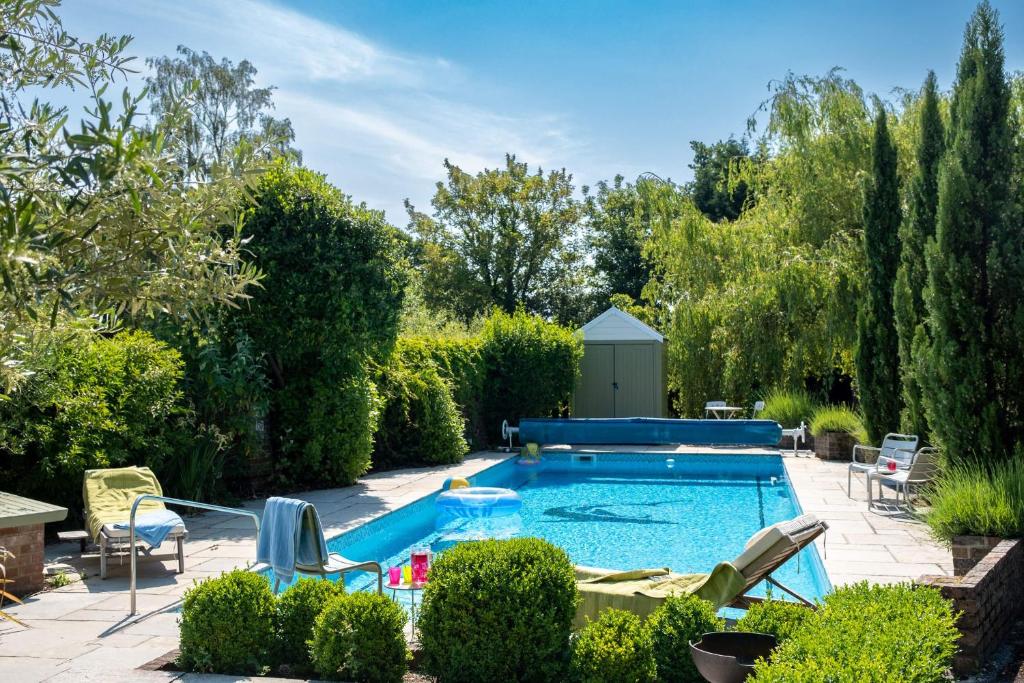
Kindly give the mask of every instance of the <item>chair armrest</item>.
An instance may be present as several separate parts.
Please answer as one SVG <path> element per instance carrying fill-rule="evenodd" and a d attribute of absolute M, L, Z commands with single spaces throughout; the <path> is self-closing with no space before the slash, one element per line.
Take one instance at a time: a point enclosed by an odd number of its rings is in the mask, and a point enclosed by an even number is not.
<path fill-rule="evenodd" d="M 860 444 L 856 444 L 853 448 L 852 458 L 854 463 L 859 462 L 867 464 L 876 464 L 880 455 L 881 449 L 874 447 Z M 858 459 L 858 454 L 862 454 L 863 459 Z"/>

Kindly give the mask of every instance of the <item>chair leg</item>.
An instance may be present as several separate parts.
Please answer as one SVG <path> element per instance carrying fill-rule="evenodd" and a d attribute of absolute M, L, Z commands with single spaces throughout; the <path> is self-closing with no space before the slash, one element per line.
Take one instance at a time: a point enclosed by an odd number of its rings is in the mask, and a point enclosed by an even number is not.
<path fill-rule="evenodd" d="M 107 579 L 107 538 L 102 532 L 99 535 L 100 565 L 100 579 Z"/>
<path fill-rule="evenodd" d="M 276 577 L 274 582 L 273 589 L 273 594 L 277 595 L 279 589 L 280 579 Z"/>
<path fill-rule="evenodd" d="M 848 469 L 848 498 L 852 498 L 852 469 Z"/>
<path fill-rule="evenodd" d="M 177 548 L 178 570 L 177 574 L 184 573 L 185 569 L 184 542 L 184 535 L 179 535 L 176 539 Z"/>

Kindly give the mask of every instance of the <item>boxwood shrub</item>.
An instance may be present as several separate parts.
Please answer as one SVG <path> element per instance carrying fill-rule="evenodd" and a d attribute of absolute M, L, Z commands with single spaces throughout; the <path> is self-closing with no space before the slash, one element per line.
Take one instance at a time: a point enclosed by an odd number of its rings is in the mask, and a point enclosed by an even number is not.
<path fill-rule="evenodd" d="M 180 621 L 180 651 L 179 664 L 184 670 L 230 674 L 258 674 L 268 662 L 274 638 L 275 600 L 267 580 L 263 576 L 243 570 L 235 570 L 219 577 L 203 581 L 187 591 L 184 596 Z"/>
<path fill-rule="evenodd" d="M 318 673 L 326 679 L 352 681 L 359 683 L 400 683 L 407 669 L 408 652 L 404 635 L 404 629 L 407 618 L 403 609 L 387 596 L 363 592 L 335 597 L 329 601 L 315 621 L 311 646 L 312 659 Z"/>
<path fill-rule="evenodd" d="M 287 666 L 291 673 L 303 674 L 312 673 L 312 663 L 310 655 L 310 642 L 313 636 L 313 626 L 317 617 L 331 600 L 345 592 L 343 581 L 333 581 L 307 577 L 302 577 L 278 597 L 275 622 L 276 638 L 276 651 L 275 664 Z"/>
<path fill-rule="evenodd" d="M 735 630 L 746 632 L 765 633 L 775 636 L 780 644 L 786 641 L 813 616 L 813 611 L 804 605 L 776 600 L 768 600 L 752 605 L 742 617 L 735 623 Z"/>
<path fill-rule="evenodd" d="M 957 631 L 950 603 L 935 589 L 907 584 L 874 587 L 863 582 L 838 589 L 824 598 L 823 604 L 776 649 L 769 662 L 759 662 L 752 680 L 759 683 L 827 681 L 899 681 L 903 683 L 937 683 L 944 680 L 956 650 Z"/>
<path fill-rule="evenodd" d="M 649 616 L 648 625 L 651 634 L 659 679 L 669 681 L 702 683 L 703 679 L 692 662 L 689 649 L 689 642 L 699 640 L 704 633 L 722 630 L 725 624 L 724 620 L 719 618 L 712 603 L 693 595 L 680 595 L 670 597 Z"/>
<path fill-rule="evenodd" d="M 569 637 L 578 597 L 572 564 L 562 549 L 535 537 L 505 540 L 490 540 L 460 544 L 440 555 L 431 569 L 430 581 L 424 590 L 422 610 L 418 622 L 425 670 L 442 682 L 511 681 L 551 681 L 564 676 L 567 670 Z"/>
<path fill-rule="evenodd" d="M 597 620 L 590 622 L 573 637 L 571 660 L 573 679 L 579 683 L 645 683 L 654 681 L 656 672 L 655 648 L 650 631 L 639 617 L 629 612 L 616 609 L 607 609 L 601 612 Z M 668 676 L 659 676 L 663 681 L 691 680 L 679 679 Z M 689 658 L 688 648 L 682 653 Z"/>

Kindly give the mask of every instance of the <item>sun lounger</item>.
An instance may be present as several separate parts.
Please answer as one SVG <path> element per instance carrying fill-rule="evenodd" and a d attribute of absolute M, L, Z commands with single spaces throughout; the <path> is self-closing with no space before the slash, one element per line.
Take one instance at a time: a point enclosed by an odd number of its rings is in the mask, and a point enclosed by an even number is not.
<path fill-rule="evenodd" d="M 793 520 L 776 524 L 761 530 L 748 541 L 743 552 L 731 562 L 721 562 L 708 574 L 675 574 L 666 569 L 652 569 L 621 572 L 580 566 L 576 568 L 577 585 L 582 597 L 576 613 L 575 625 L 579 628 L 606 608 L 625 609 L 645 618 L 670 595 L 692 593 L 712 602 L 717 609 L 726 606 L 745 608 L 762 599 L 746 595 L 763 580 L 809 606 L 813 604 L 774 579 L 770 575 L 826 531 L 828 525 L 813 515 L 804 515 Z"/>
<path fill-rule="evenodd" d="M 161 485 L 152 471 L 146 467 L 116 468 L 87 470 L 83 481 L 83 495 L 87 528 L 90 536 L 100 547 L 100 578 L 105 579 L 107 575 L 107 558 L 111 551 L 125 548 L 129 541 L 129 519 L 132 506 L 138 496 L 148 494 L 163 495 Z M 151 540 L 160 540 L 153 547 L 161 545 L 164 540 L 173 540 L 176 544 L 176 554 L 178 562 L 178 573 L 184 572 L 184 539 L 187 535 L 187 530 L 180 517 L 166 510 L 163 502 L 148 500 L 140 504 L 136 514 L 137 540 L 140 525 L 145 523 L 147 515 L 154 521 L 154 529 L 159 532 Z"/>

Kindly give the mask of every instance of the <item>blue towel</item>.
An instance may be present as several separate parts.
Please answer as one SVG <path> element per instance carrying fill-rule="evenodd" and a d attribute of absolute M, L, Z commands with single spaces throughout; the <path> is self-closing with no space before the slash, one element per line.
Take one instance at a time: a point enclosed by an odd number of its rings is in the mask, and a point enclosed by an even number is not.
<path fill-rule="evenodd" d="M 169 510 L 163 509 L 136 515 L 135 528 L 136 537 L 142 539 L 152 547 L 157 547 L 162 543 L 175 527 L 184 525 L 179 515 Z M 127 530 L 131 527 L 128 521 L 114 524 L 114 528 L 120 530 Z"/>
<path fill-rule="evenodd" d="M 279 497 L 271 497 L 266 504 L 261 524 L 257 550 L 257 561 L 271 565 L 276 578 L 287 584 L 293 579 L 296 565 L 319 565 L 328 555 L 325 541 L 315 509 L 311 504 L 304 501 Z M 302 522 L 307 509 L 311 509 L 314 524 L 305 526 Z"/>

